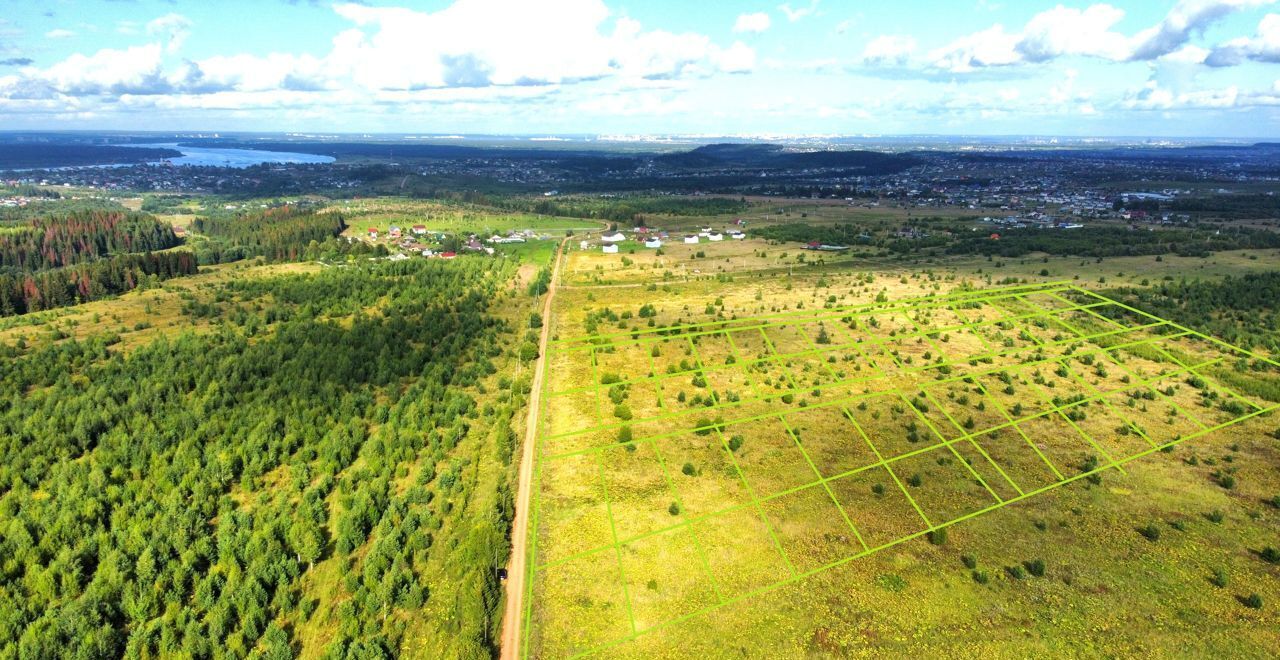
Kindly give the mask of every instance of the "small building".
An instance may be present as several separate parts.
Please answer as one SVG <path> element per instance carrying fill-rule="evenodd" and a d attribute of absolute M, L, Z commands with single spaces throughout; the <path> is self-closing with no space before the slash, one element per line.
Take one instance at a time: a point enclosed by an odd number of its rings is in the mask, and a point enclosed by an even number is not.
<path fill-rule="evenodd" d="M 606 243 L 617 243 L 625 240 L 625 236 L 621 233 L 616 231 L 602 235 L 601 240 Z"/>
<path fill-rule="evenodd" d="M 420 225 L 414 225 L 411 229 L 412 233 L 419 236 L 427 234 L 427 230 L 426 226 L 418 224 Z"/>
<path fill-rule="evenodd" d="M 379 230 L 375 228 L 368 228 L 368 237 L 373 240 L 377 239 L 379 235 Z"/>
<path fill-rule="evenodd" d="M 609 243 L 602 246 L 602 251 L 607 254 L 616 254 L 619 252 L 619 248 L 617 244 L 613 243 Z"/>
<path fill-rule="evenodd" d="M 400 227 L 396 226 L 391 226 L 389 229 L 389 236 L 394 239 L 400 237 L 402 232 Z"/>
<path fill-rule="evenodd" d="M 438 256 L 443 259 L 453 259 L 457 257 L 457 252 L 447 251 L 439 254 Z"/>
<path fill-rule="evenodd" d="M 581 240 L 579 243 L 579 248 L 582 250 L 588 250 L 591 246 L 590 242 L 586 240 Z"/>
<path fill-rule="evenodd" d="M 708 240 L 715 242 L 724 240 L 724 235 L 718 232 L 712 231 L 707 236 Z"/>
<path fill-rule="evenodd" d="M 736 230 L 728 232 L 729 237 L 735 240 L 741 240 L 745 239 L 745 233 Z"/>
<path fill-rule="evenodd" d="M 684 237 L 683 242 L 686 244 L 699 244 L 699 237 L 696 235 L 688 235 Z"/>
<path fill-rule="evenodd" d="M 657 237 L 647 239 L 644 243 L 645 248 L 660 248 L 662 245 L 662 241 Z"/>

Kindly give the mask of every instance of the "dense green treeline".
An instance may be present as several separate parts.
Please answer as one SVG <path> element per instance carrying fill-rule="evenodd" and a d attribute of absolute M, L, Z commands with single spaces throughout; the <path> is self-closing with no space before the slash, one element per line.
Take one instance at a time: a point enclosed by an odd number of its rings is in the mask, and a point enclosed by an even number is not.
<path fill-rule="evenodd" d="M 496 207 L 552 216 L 590 218 L 618 222 L 638 222 L 643 214 L 686 216 L 719 215 L 745 212 L 748 207 L 747 203 L 739 199 L 712 197 L 643 197 L 597 198 L 568 197 L 564 198 L 513 198 L 494 202 Z"/>
<path fill-rule="evenodd" d="M 0 234 L 0 272 L 30 272 L 79 264 L 116 254 L 155 251 L 174 247 L 180 242 L 169 226 L 148 215 L 122 211 L 97 209 L 31 219 L 30 227 Z"/>
<path fill-rule="evenodd" d="M 511 424 L 529 385 L 502 377 L 482 406 L 477 398 L 507 358 L 515 332 L 488 311 L 505 294 L 512 267 L 488 261 L 365 263 L 310 275 L 233 281 L 218 295 L 238 312 L 206 334 L 184 334 L 119 354 L 110 336 L 67 341 L 27 353 L 1 346 L 7 367 L 0 377 L 0 657 L 292 657 L 306 644 L 332 658 L 477 657 L 494 654 L 500 587 L 496 572 L 509 554 Z"/>
<path fill-rule="evenodd" d="M 261 256 L 271 260 L 295 260 L 303 256 L 307 247 L 312 241 L 321 242 L 336 236 L 346 228 L 343 216 L 335 213 L 318 213 L 286 207 L 281 207 L 257 213 L 236 215 L 231 217 L 198 217 L 191 223 L 194 230 L 206 236 L 209 240 L 195 247 L 201 263 L 218 263 L 234 261 L 248 257 Z"/>
<path fill-rule="evenodd" d="M 194 254 L 187 251 L 171 251 L 159 253 L 122 254 L 79 265 L 40 271 L 36 273 L 8 274 L 0 272 L 0 317 L 49 309 L 82 303 L 130 291 L 148 282 L 158 282 L 172 278 L 195 274 L 198 270 Z"/>
<path fill-rule="evenodd" d="M 1173 254 L 1184 256 L 1208 256 L 1218 250 L 1280 248 L 1280 233 L 1239 228 L 1207 229 L 1147 230 L 1118 227 L 1092 226 L 1066 230 L 1032 228 L 1005 230 L 997 229 L 999 240 L 993 240 L 987 235 L 958 235 L 946 246 L 946 252 L 953 254 L 973 254 L 1007 257 L 1018 257 L 1034 252 L 1063 256 L 1107 257 Z"/>
<path fill-rule="evenodd" d="M 1280 272 L 1267 272 L 1226 278 L 1220 281 L 1164 282 L 1148 288 L 1126 288 L 1107 291 L 1108 295 L 1143 310 L 1221 339 L 1233 345 L 1248 347 L 1260 347 L 1274 354 L 1280 352 L 1280 336 L 1275 329 L 1280 326 Z"/>

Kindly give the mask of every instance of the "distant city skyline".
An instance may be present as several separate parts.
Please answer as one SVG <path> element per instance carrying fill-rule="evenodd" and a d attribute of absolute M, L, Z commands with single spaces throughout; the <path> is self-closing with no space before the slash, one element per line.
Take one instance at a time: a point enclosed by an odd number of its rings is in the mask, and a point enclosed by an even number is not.
<path fill-rule="evenodd" d="M 1274 0 L 1198 0 L 1089 3 L 971 1 L 874 3 L 828 0 L 716 3 L 604 0 L 437 0 L 429 2 L 363 3 L 277 0 L 194 3 L 175 1 L 0 0 L 0 127 L 6 130 L 236 131 L 530 135 L 911 135 L 1267 138 L 1280 135 L 1280 11 Z"/>

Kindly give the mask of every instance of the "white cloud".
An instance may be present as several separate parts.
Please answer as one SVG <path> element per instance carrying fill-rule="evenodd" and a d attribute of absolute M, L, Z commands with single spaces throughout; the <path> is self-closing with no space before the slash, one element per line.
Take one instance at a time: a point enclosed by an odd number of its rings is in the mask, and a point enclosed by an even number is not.
<path fill-rule="evenodd" d="M 1138 33 L 1132 39 L 1130 60 L 1149 60 L 1171 53 L 1187 43 L 1193 34 L 1199 34 L 1212 24 L 1237 11 L 1273 4 L 1275 0 L 1180 0 L 1159 24 Z"/>
<path fill-rule="evenodd" d="M 749 33 L 761 33 L 767 30 L 771 25 L 771 20 L 767 13 L 761 12 L 742 14 L 737 17 L 733 28 L 733 32 L 738 33 L 748 32 Z"/>
<path fill-rule="evenodd" d="M 48 39 L 61 39 L 70 38 L 76 36 L 76 32 L 66 29 L 58 28 L 46 32 L 44 36 Z"/>
<path fill-rule="evenodd" d="M 372 7 L 351 3 L 333 6 L 334 12 L 353 26 L 334 36 L 330 52 L 324 56 L 284 53 L 256 55 L 230 53 L 197 60 L 171 60 L 191 31 L 191 20 L 172 13 L 149 22 L 145 29 L 157 42 L 124 50 L 104 49 L 92 55 L 74 55 L 46 70 L 27 69 L 13 79 L 0 81 L 0 99 L 170 94 L 182 95 L 253 94 L 326 92 L 370 96 L 386 91 L 414 91 L 443 88 L 484 88 L 550 86 L 606 78 L 625 80 L 660 80 L 752 71 L 756 65 L 756 51 L 740 41 L 722 47 L 704 35 L 645 29 L 639 22 L 623 16 L 612 20 L 603 0 L 550 0 L 538 4 L 515 0 L 459 0 L 436 12 Z"/>
<path fill-rule="evenodd" d="M 797 8 L 792 8 L 789 3 L 784 3 L 777 8 L 785 15 L 789 22 L 795 22 L 814 14 L 817 10 L 821 0 L 811 0 L 810 5 Z"/>
<path fill-rule="evenodd" d="M 1268 14 L 1261 19 L 1255 36 L 1231 40 L 1213 49 L 1203 60 L 1207 64 L 1214 67 L 1233 66 L 1248 60 L 1273 63 L 1280 62 L 1280 14 Z"/>
<path fill-rule="evenodd" d="M 1187 61 L 1197 54 L 1189 40 L 1226 16 L 1244 9 L 1272 4 L 1276 0 L 1180 0 L 1158 24 L 1128 36 L 1112 29 L 1125 17 L 1124 11 L 1104 2 L 1080 9 L 1060 5 L 1037 14 L 1017 33 L 1009 33 L 1000 23 L 980 32 L 962 37 L 929 54 L 934 68 L 955 73 L 970 72 L 980 68 L 1042 62 L 1070 56 L 1090 57 L 1113 61 L 1147 61 L 1169 56 L 1174 61 Z M 1225 45 L 1218 57 L 1219 61 L 1238 60 L 1245 56 L 1239 53 L 1239 43 Z"/>
<path fill-rule="evenodd" d="M 916 40 L 910 36 L 882 35 L 869 42 L 864 49 L 861 56 L 862 61 L 866 64 L 879 66 L 884 65 L 904 65 L 915 50 L 917 46 Z"/>
<path fill-rule="evenodd" d="M 165 49 L 171 53 L 179 50 L 189 35 L 192 24 L 188 18 L 176 13 L 171 13 L 150 21 L 146 26 L 147 35 L 158 36 L 166 40 Z"/>

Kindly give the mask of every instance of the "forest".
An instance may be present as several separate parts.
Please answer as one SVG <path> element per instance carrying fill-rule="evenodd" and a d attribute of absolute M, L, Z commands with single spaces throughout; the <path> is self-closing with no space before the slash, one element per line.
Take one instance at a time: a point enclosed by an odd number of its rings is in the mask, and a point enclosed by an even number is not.
<path fill-rule="evenodd" d="M 1220 281 L 1169 281 L 1155 284 L 1151 287 L 1115 289 L 1107 292 L 1109 296 L 1201 332 L 1220 338 L 1234 345 L 1250 348 L 1261 348 L 1272 354 L 1280 352 L 1280 336 L 1275 331 L 1280 325 L 1280 272 L 1273 271 L 1227 278 Z"/>
<path fill-rule="evenodd" d="M 642 222 L 642 215 L 647 214 L 686 216 L 719 215 L 745 212 L 749 206 L 744 200 L 720 197 L 689 198 L 685 197 L 626 197 L 618 198 L 569 197 L 565 198 L 514 198 L 496 201 L 498 207 L 550 216 L 595 218 L 608 221 L 632 223 Z"/>
<path fill-rule="evenodd" d="M 0 317 L 21 314 L 77 304 L 127 292 L 148 283 L 155 283 L 172 278 L 195 274 L 198 270 L 195 257 L 191 252 L 178 250 L 158 253 L 122 254 L 63 268 L 48 269 L 32 273 L 13 274 L 0 272 Z"/>
<path fill-rule="evenodd" d="M 378 658 L 414 655 L 481 657 L 494 655 L 500 588 L 497 570 L 509 553 L 511 424 L 530 386 L 498 374 L 508 361 L 515 331 L 491 312 L 514 268 L 476 260 L 365 264 L 313 274 L 230 281 L 218 294 L 223 306 L 238 311 L 206 333 L 185 332 L 121 354 L 110 334 L 25 351 L 0 345 L 7 367 L 0 375 L 0 554 L 0 647 L 13 657 L 293 657 L 306 645 L 330 658 Z"/>
<path fill-rule="evenodd" d="M 96 260 L 111 254 L 144 252 L 168 249 L 180 244 L 171 227 L 148 215 L 123 211 L 96 209 L 30 219 L 29 226 L 0 234 L 0 272 L 29 272 L 78 264 Z"/>
<path fill-rule="evenodd" d="M 340 234 L 346 227 L 343 216 L 335 213 L 320 213 L 307 209 L 297 209 L 284 206 L 263 211 L 226 217 L 197 217 L 192 223 L 192 229 L 210 239 L 196 246 L 197 255 L 201 263 L 225 263 L 259 255 L 273 261 L 296 260 L 303 256 L 309 244 L 322 242 Z"/>
<path fill-rule="evenodd" d="M 993 240 L 987 235 L 960 235 L 947 243 L 946 252 L 950 254 L 1018 257 L 1034 252 L 1063 256 L 1106 257 L 1171 254 L 1196 257 L 1208 256 L 1217 251 L 1244 249 L 1267 249 L 1280 247 L 1280 235 L 1274 232 L 1237 228 L 1145 230 L 1116 227 L 1093 226 L 1068 230 L 1030 228 L 1022 229 L 998 230 L 999 240 Z"/>

